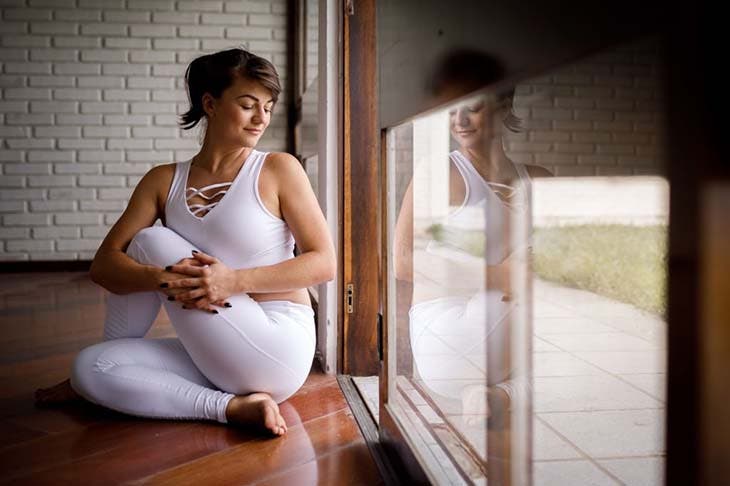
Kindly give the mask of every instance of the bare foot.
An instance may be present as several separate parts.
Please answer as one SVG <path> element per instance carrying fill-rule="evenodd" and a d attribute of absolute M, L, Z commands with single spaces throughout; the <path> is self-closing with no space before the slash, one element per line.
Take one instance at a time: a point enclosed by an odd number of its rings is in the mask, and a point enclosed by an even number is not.
<path fill-rule="evenodd" d="M 268 430 L 275 435 L 279 436 L 284 435 L 287 431 L 287 427 L 285 422 L 279 411 L 277 403 L 267 393 L 254 393 L 244 396 L 236 396 L 229 402 L 226 411 L 226 416 L 228 421 L 234 423 L 248 424 L 258 425 Z"/>
<path fill-rule="evenodd" d="M 35 391 L 35 401 L 36 405 L 41 407 L 58 405 L 64 403 L 81 399 L 81 398 L 72 388 L 68 379 L 49 388 L 40 388 Z"/>

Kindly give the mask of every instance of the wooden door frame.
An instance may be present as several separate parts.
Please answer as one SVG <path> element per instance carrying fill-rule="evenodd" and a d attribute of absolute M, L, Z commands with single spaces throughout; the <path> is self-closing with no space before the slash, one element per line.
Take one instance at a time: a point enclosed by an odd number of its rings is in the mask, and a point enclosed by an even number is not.
<path fill-rule="evenodd" d="M 340 306 L 340 373 L 359 376 L 377 375 L 379 368 L 377 330 L 379 299 L 379 239 L 378 212 L 373 202 L 379 201 L 377 83 L 376 0 L 348 1 L 344 2 L 343 25 L 343 145 L 341 259 L 342 278 Z M 348 285 L 354 294 L 348 296 Z M 348 310 L 349 302 L 353 307 Z"/>
<path fill-rule="evenodd" d="M 723 285 L 730 285 L 730 259 L 725 248 L 723 256 L 712 248 L 728 240 L 728 226 L 710 218 L 712 205 L 730 186 L 730 167 L 727 163 L 721 127 L 725 111 L 717 94 L 721 91 L 724 45 L 722 41 L 724 18 L 717 6 L 702 2 L 690 9 L 673 8 L 668 16 L 666 54 L 667 152 L 670 188 L 670 212 L 668 270 L 668 341 L 666 443 L 666 485 L 702 484 L 725 484 L 730 473 L 727 457 L 730 453 L 730 423 L 727 419 L 727 369 L 730 362 L 727 326 L 730 315 L 730 301 L 722 293 Z"/>

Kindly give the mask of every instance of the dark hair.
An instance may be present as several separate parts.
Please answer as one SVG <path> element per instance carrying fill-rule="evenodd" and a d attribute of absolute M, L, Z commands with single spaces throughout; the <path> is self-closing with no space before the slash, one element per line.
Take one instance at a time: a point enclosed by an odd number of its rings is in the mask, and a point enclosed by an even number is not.
<path fill-rule="evenodd" d="M 433 94 L 437 95 L 447 90 L 455 93 L 459 96 L 473 92 L 502 79 L 504 75 L 503 64 L 494 57 L 484 52 L 471 48 L 458 48 L 444 54 L 436 63 L 430 79 L 429 87 Z"/>
<path fill-rule="evenodd" d="M 276 102 L 281 91 L 278 73 L 272 63 L 266 59 L 251 53 L 241 48 L 234 48 L 201 56 L 193 60 L 188 67 L 185 74 L 188 95 L 191 107 L 186 113 L 180 116 L 180 126 L 187 130 L 196 126 L 200 120 L 206 116 L 202 102 L 203 95 L 207 92 L 215 98 L 219 98 L 225 89 L 231 86 L 237 76 L 257 81 L 272 92 L 272 101 Z"/>
<path fill-rule="evenodd" d="M 493 56 L 477 49 L 469 48 L 459 48 L 451 51 L 440 58 L 436 64 L 429 81 L 429 87 L 433 95 L 438 96 L 446 91 L 454 97 L 459 97 L 484 88 L 491 84 L 504 79 L 506 73 L 502 62 Z M 521 126 L 521 121 L 514 112 L 512 103 L 515 91 L 511 89 L 498 93 L 498 99 L 505 104 L 508 110 L 503 120 L 505 127 L 511 131 L 518 132 Z"/>

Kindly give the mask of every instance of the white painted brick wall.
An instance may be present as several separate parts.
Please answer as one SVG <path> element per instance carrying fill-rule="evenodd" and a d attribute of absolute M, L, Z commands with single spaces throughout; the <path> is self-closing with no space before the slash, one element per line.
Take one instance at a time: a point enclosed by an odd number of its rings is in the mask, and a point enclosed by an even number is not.
<path fill-rule="evenodd" d="M 91 260 L 102 239 L 125 208 L 132 191 L 142 175 L 154 165 L 187 159 L 199 151 L 199 129 L 186 132 L 177 127 L 177 116 L 188 110 L 183 73 L 190 61 L 199 55 L 241 45 L 273 62 L 286 85 L 286 0 L 197 0 L 0 0 L 0 260 Z M 282 95 L 274 118 L 259 147 L 264 150 L 285 150 L 286 141 L 286 98 Z"/>
<path fill-rule="evenodd" d="M 658 43 L 653 40 L 645 40 L 616 48 L 541 77 L 519 85 L 515 98 L 515 112 L 523 120 L 523 130 L 517 134 L 508 133 L 506 146 L 509 156 L 516 161 L 545 166 L 557 175 L 566 176 L 663 174 L 663 118 L 660 88 L 661 69 Z"/>

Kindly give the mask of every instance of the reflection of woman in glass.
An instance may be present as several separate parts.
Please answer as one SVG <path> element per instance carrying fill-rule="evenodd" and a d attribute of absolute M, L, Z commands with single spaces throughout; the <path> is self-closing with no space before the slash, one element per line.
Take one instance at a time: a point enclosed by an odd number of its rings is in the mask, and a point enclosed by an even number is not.
<path fill-rule="evenodd" d="M 529 242 L 510 246 L 506 225 L 516 213 L 528 217 L 529 178 L 550 175 L 544 168 L 513 163 L 506 155 L 502 141 L 503 129 L 517 130 L 520 122 L 512 112 L 513 91 L 500 96 L 481 96 L 460 104 L 449 112 L 450 133 L 458 148 L 449 154 L 449 205 L 458 207 L 432 223 L 428 229 L 431 236 L 417 261 L 424 257 L 440 256 L 457 265 L 462 261 L 476 283 L 464 294 L 464 289 L 455 289 L 453 283 L 445 283 L 442 296 L 419 301 L 416 293 L 408 311 L 408 333 L 414 368 L 414 377 L 448 406 L 461 406 L 460 412 L 466 414 L 490 414 L 490 408 L 502 409 L 524 385 L 513 374 L 509 353 L 509 331 L 510 313 L 518 303 L 510 296 L 509 267 L 519 262 L 517 256 Z M 396 279 L 414 283 L 413 198 L 412 182 L 406 192 L 398 219 L 394 245 L 396 253 Z M 448 90 L 464 88 L 464 82 L 457 77 L 461 65 L 447 71 L 458 84 L 443 82 L 440 91 L 453 97 L 461 93 Z M 415 268 L 416 272 L 428 279 L 430 269 L 426 265 Z M 485 352 L 490 355 L 490 366 L 484 374 Z M 472 82 L 474 74 L 467 72 L 464 78 Z"/>

